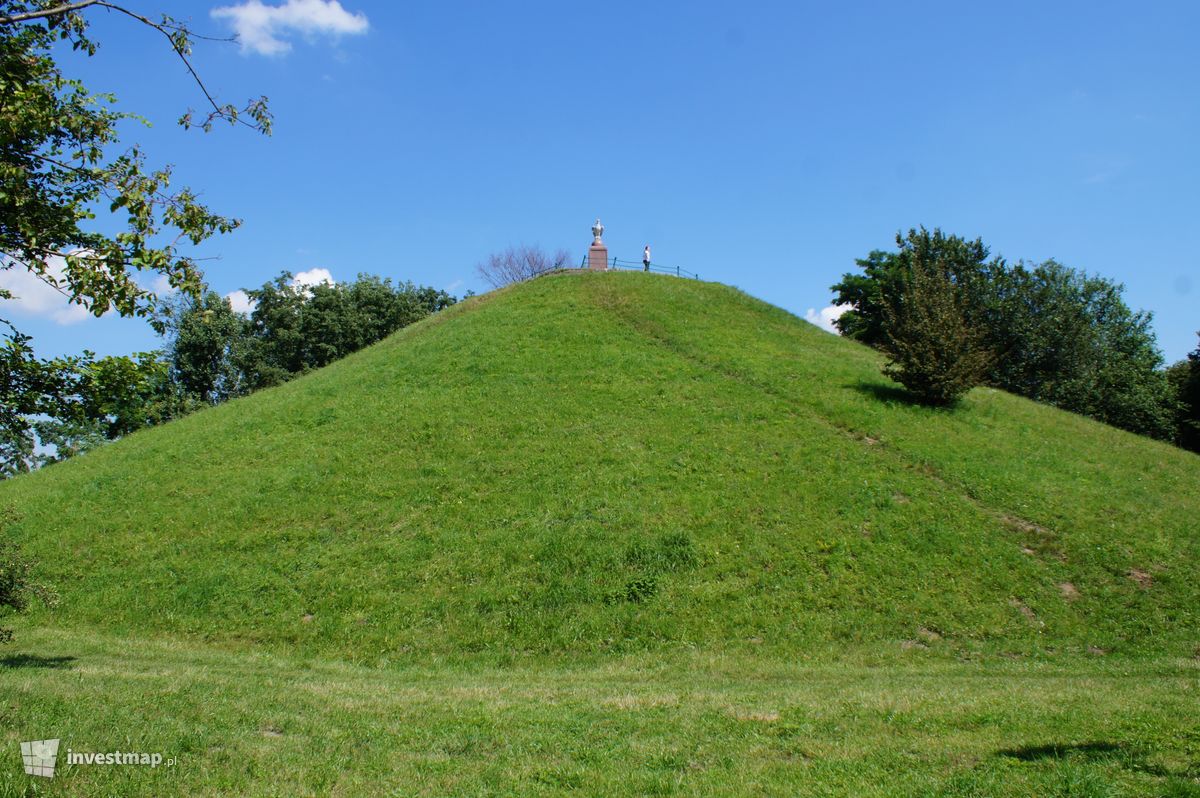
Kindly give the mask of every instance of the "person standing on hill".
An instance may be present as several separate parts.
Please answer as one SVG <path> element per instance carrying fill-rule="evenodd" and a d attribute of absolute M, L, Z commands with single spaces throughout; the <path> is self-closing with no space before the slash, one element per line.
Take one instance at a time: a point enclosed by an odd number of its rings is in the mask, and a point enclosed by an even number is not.
<path fill-rule="evenodd" d="M 646 245 L 644 249 L 643 256 L 644 271 L 648 273 L 651 259 L 651 254 L 649 245 Z"/>

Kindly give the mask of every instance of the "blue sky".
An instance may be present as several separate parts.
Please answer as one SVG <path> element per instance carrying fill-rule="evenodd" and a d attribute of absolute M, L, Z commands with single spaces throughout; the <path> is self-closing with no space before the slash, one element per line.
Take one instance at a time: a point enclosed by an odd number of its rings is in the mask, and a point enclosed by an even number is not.
<path fill-rule="evenodd" d="M 92 59 L 68 58 L 67 70 L 152 120 L 152 129 L 128 128 L 156 163 L 175 163 L 180 183 L 197 187 L 215 210 L 244 218 L 242 229 L 204 245 L 209 283 L 222 293 L 259 285 L 281 271 L 327 270 L 338 280 L 366 272 L 462 292 L 485 289 L 473 266 L 493 250 L 524 242 L 583 255 L 598 215 L 611 253 L 635 260 L 648 242 L 657 261 L 736 286 L 803 316 L 831 304 L 830 285 L 870 249 L 891 247 L 896 231 L 920 224 L 983 240 L 1010 260 L 1056 260 L 1125 282 L 1130 305 L 1154 311 L 1159 343 L 1170 361 L 1196 347 L 1200 296 L 1200 147 L 1200 3 L 918 3 L 376 2 L 138 2 L 137 10 L 189 18 L 197 31 L 229 36 L 240 19 L 243 45 L 200 42 L 194 62 L 212 90 L 229 102 L 266 94 L 276 117 L 276 135 L 267 139 L 244 130 L 182 131 L 173 120 L 202 99 L 157 33 L 105 12 L 90 13 L 102 51 Z M 106 355 L 153 348 L 157 341 L 142 321 L 82 319 L 52 303 L 29 300 L 7 311 L 46 356 L 88 347 Z M 232 5 L 236 12 L 213 17 L 213 8 Z"/>

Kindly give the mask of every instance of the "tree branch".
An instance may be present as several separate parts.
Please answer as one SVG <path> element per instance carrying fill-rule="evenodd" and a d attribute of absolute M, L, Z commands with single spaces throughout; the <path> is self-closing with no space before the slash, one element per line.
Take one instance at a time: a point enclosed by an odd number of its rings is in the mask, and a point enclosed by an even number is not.
<path fill-rule="evenodd" d="M 186 53 L 177 40 L 165 26 L 155 22 L 147 17 L 115 4 L 101 0 L 91 0 L 88 5 L 94 4 L 126 15 L 160 32 L 168 41 L 213 109 L 216 116 L 236 122 L 255 130 L 262 130 L 262 126 L 249 123 L 236 116 L 230 116 L 229 112 L 218 104 L 192 65 Z M 175 29 L 189 38 L 193 36 L 190 30 L 178 27 Z"/>
<path fill-rule="evenodd" d="M 164 17 L 164 23 L 158 23 L 143 15 L 106 0 L 78 0 L 78 2 L 68 3 L 37 11 L 31 11 L 0 17 L 0 24 L 12 24 L 69 13 L 93 6 L 100 7 L 126 15 L 161 33 L 168 41 L 213 110 L 207 119 L 220 118 L 268 134 L 270 129 L 269 119 L 265 122 L 254 114 L 256 123 L 247 122 L 230 106 L 219 105 L 193 66 L 185 49 L 193 39 L 219 40 L 213 37 L 201 36 L 194 33 L 185 26 L 166 24 L 171 21 Z M 220 41 L 234 41 L 231 37 Z M 182 42 L 172 31 L 182 37 Z"/>
<path fill-rule="evenodd" d="M 80 2 L 69 3 L 37 11 L 31 11 L 0 17 L 0 24 L 10 24 L 53 16 L 78 10 L 97 4 L 100 0 L 80 0 Z"/>

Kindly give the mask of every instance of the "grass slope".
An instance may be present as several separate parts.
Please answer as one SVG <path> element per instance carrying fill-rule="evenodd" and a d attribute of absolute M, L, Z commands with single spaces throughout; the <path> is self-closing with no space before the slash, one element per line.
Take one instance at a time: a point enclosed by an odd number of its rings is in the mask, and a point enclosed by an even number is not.
<path fill-rule="evenodd" d="M 1197 528 L 1200 458 L 995 391 L 977 390 L 953 413 L 912 407 L 878 374 L 879 356 L 726 287 L 639 274 L 562 274 L 471 300 L 311 376 L 140 434 L 75 460 L 0 485 L 0 503 L 23 514 L 14 533 L 63 597 L 59 608 L 16 619 L 17 643 L 0 653 L 0 796 L 776 795 L 781 796 L 1200 796 Z M 156 751 L 178 762 L 173 768 L 66 765 L 63 752 Z M 18 741 L 61 738 L 59 774 L 51 782 L 22 773 Z"/>
<path fill-rule="evenodd" d="M 691 647 L 807 658 L 888 644 L 933 647 L 958 657 L 1088 651 L 1189 656 L 1198 645 L 1200 457 L 996 391 L 980 388 L 953 412 L 910 406 L 878 372 L 879 355 L 724 286 L 639 274 L 566 274 L 548 277 L 469 301 L 308 377 L 133 436 L 78 459 L 0 485 L 0 501 L 23 514 L 15 533 L 62 595 L 62 605 L 31 622 L 123 634 L 179 636 L 231 645 L 253 643 L 366 664 L 417 655 L 601 653 Z"/>

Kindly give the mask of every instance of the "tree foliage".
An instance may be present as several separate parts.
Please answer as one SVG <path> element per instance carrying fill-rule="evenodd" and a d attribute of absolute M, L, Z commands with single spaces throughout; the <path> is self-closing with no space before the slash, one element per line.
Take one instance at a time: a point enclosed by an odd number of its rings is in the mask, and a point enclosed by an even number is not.
<path fill-rule="evenodd" d="M 999 259 L 988 261 L 989 249 L 978 239 L 970 241 L 954 236 L 948 236 L 936 228 L 932 233 L 923 229 L 896 236 L 897 252 L 875 250 L 856 262 L 863 274 L 847 273 L 832 289 L 836 294 L 836 303 L 852 305 L 835 323 L 842 335 L 876 347 L 882 346 L 887 340 L 885 320 L 886 307 L 903 289 L 915 262 L 936 264 L 958 285 L 964 288 L 962 302 L 971 303 L 977 294 L 975 287 L 995 271 L 1004 269 L 1004 262 Z M 973 316 L 974 307 L 968 307 L 964 311 Z"/>
<path fill-rule="evenodd" d="M 1187 358 L 1173 365 L 1168 371 L 1168 376 L 1177 399 L 1177 412 L 1178 440 L 1179 445 L 1192 451 L 1200 452 L 1200 345 Z"/>
<path fill-rule="evenodd" d="M 69 374 L 70 362 L 64 359 L 48 360 L 36 358 L 28 337 L 10 328 L 8 333 L 0 342 L 0 478 L 27 471 L 36 464 L 35 453 L 36 440 L 31 419 L 43 415 L 68 415 L 74 409 L 66 398 L 72 393 L 73 382 Z"/>
<path fill-rule="evenodd" d="M 98 358 L 89 350 L 80 355 L 45 361 L 33 360 L 44 380 L 40 388 L 23 392 L 23 396 L 52 396 L 52 402 L 5 406 L 6 421 L 0 431 L 0 478 L 11 476 L 82 453 L 102 443 L 185 414 L 198 405 L 172 382 L 167 363 L 160 352 L 145 352 L 127 356 L 110 356 Z M 32 372 L 23 366 L 20 372 L 26 377 Z"/>
<path fill-rule="evenodd" d="M 407 282 L 395 285 L 388 279 L 361 274 L 355 282 L 306 286 L 294 283 L 291 273 L 286 272 L 257 289 L 246 292 L 255 305 L 250 317 L 248 353 L 243 365 L 249 386 L 255 389 L 279 383 L 293 376 L 321 367 L 380 340 L 399 329 L 453 304 L 456 299 L 445 292 Z"/>
<path fill-rule="evenodd" d="M 1127 429 L 1163 439 L 1173 439 L 1175 424 L 1172 394 L 1151 327 L 1151 314 L 1132 311 L 1122 300 L 1123 287 L 1106 279 L 1075 270 L 1051 260 L 1038 265 L 1010 264 L 990 253 L 980 240 L 971 241 L 922 228 L 897 237 L 897 252 L 875 251 L 857 262 L 863 273 L 848 273 L 833 288 L 837 302 L 854 306 L 837 321 L 841 333 L 882 349 L 888 343 L 888 308 L 899 296 L 918 262 L 937 263 L 956 289 L 964 322 L 993 356 L 984 380 L 989 384 Z"/>
<path fill-rule="evenodd" d="M 248 294 L 258 303 L 250 316 L 235 312 L 227 299 L 210 290 L 197 298 L 182 294 L 161 305 L 155 319 L 165 338 L 165 350 L 97 359 L 92 352 L 45 362 L 32 357 L 26 337 L 16 336 L 0 352 L 0 376 L 13 360 L 19 364 L 3 385 L 18 385 L 0 407 L 0 479 L 80 454 L 104 442 L 286 380 L 339 359 L 455 302 L 455 298 L 440 290 L 363 275 L 351 284 L 296 286 L 287 272 Z"/>
<path fill-rule="evenodd" d="M 291 273 L 284 272 L 258 289 L 246 291 L 255 306 L 248 317 L 233 311 L 228 300 L 212 292 L 196 300 L 185 297 L 168 308 L 163 317 L 167 333 L 167 355 L 173 378 L 184 393 L 211 404 L 277 384 L 340 359 L 456 302 L 447 292 L 406 282 L 395 286 L 391 280 L 362 274 L 355 282 L 308 286 L 295 284 Z"/>
<path fill-rule="evenodd" d="M 170 376 L 182 393 L 204 404 L 217 404 L 248 392 L 248 387 L 243 372 L 247 343 L 245 318 L 234 312 L 228 299 L 210 290 L 197 299 L 183 296 L 163 306 L 162 317 L 167 333 L 166 361 L 169 365 Z"/>
<path fill-rule="evenodd" d="M 966 309 L 966 292 L 955 283 L 947 262 L 937 260 L 934 251 L 916 252 L 909 272 L 900 282 L 896 290 L 882 296 L 884 347 L 890 358 L 883 372 L 901 383 L 922 403 L 938 406 L 950 405 L 985 378 L 991 358 L 978 331 L 968 323 Z"/>
<path fill-rule="evenodd" d="M 160 352 L 143 352 L 128 356 L 95 357 L 94 353 L 85 351 L 82 356 L 70 359 L 70 369 L 66 371 L 74 385 L 74 405 L 68 414 L 34 420 L 33 426 L 43 450 L 36 458 L 40 464 L 60 461 L 143 428 L 156 425 L 185 414 L 199 405 L 171 382 L 167 363 Z"/>
<path fill-rule="evenodd" d="M 216 234 L 232 231 L 240 222 L 211 212 L 190 188 L 171 189 L 171 168 L 150 169 L 139 146 L 119 147 L 118 125 L 141 117 L 116 109 L 115 95 L 93 93 L 79 80 L 64 76 L 53 56 L 53 48 L 61 42 L 90 55 L 97 51 L 81 9 L 55 12 L 53 3 L 0 0 L 0 254 L 5 268 L 25 268 L 98 316 L 113 308 L 122 315 L 150 316 L 156 296 L 138 280 L 139 273 L 165 277 L 170 287 L 198 296 L 203 281 L 199 267 L 184 245 L 197 245 Z M 162 33 L 190 71 L 191 32 L 169 16 L 156 23 L 110 3 L 78 4 L 119 10 Z M 249 103 L 241 113 L 229 106 L 218 106 L 200 84 L 214 111 L 200 126 L 208 126 L 215 117 L 244 122 L 266 133 L 272 120 L 262 99 Z M 107 211 L 123 232 L 108 235 L 94 223 L 97 208 Z M 194 125 L 190 113 L 180 123 Z"/>
<path fill-rule="evenodd" d="M 171 168 L 151 168 L 140 146 L 120 144 L 119 127 L 142 118 L 118 109 L 114 94 L 92 92 L 82 81 L 64 74 L 54 56 L 60 47 L 69 47 L 90 57 L 98 45 L 89 35 L 86 11 L 101 9 L 120 14 L 164 39 L 211 108 L 206 114 L 184 113 L 180 125 L 210 129 L 215 121 L 241 124 L 268 134 L 272 120 L 263 97 L 240 108 L 217 103 L 189 62 L 194 35 L 187 26 L 165 15 L 157 22 L 114 3 L 92 0 L 64 3 L 47 0 L 0 0 L 0 270 L 24 269 L 97 317 L 111 310 L 125 316 L 151 317 L 157 298 L 149 286 L 158 277 L 185 295 L 199 296 L 203 278 L 193 249 L 213 236 L 235 229 L 239 221 L 210 211 L 190 188 L 174 188 Z M 87 406 L 121 379 L 118 372 L 148 368 L 145 360 L 95 361 L 92 356 L 47 360 L 36 358 L 29 338 L 5 322 L 0 347 L 0 472 L 8 474 L 28 469 L 38 462 L 36 440 L 40 434 L 58 441 L 66 451 L 98 435 L 121 434 L 112 425 L 134 424 L 109 395 L 109 413 Z M 130 384 L 130 401 L 136 404 L 147 386 Z M 11 292 L 0 289 L 0 298 L 13 298 Z"/>
<path fill-rule="evenodd" d="M 1169 441 L 1175 436 L 1174 401 L 1151 326 L 1152 314 L 1131 310 L 1122 299 L 1123 287 L 1109 280 L 1077 271 L 1050 260 L 1031 268 L 1021 263 L 996 275 L 988 285 L 983 301 L 989 313 L 984 326 L 998 357 L 988 380 L 1001 388 L 1133 431 Z"/>

